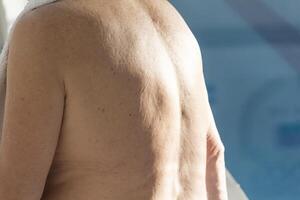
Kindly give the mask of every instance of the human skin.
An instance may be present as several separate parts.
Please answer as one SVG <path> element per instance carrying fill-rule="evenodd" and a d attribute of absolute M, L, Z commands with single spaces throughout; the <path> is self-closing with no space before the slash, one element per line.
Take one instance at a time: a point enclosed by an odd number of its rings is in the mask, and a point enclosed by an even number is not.
<path fill-rule="evenodd" d="M 123 1 L 109 0 L 62 0 L 41 7 L 25 14 L 16 26 L 10 45 L 7 74 L 7 85 L 4 121 L 0 151 L 0 199 L 13 200 L 132 200 L 227 200 L 227 193 L 225 176 L 224 147 L 220 138 L 209 103 L 204 77 L 200 50 L 197 41 L 181 16 L 169 2 L 164 0 L 129 0 Z"/>

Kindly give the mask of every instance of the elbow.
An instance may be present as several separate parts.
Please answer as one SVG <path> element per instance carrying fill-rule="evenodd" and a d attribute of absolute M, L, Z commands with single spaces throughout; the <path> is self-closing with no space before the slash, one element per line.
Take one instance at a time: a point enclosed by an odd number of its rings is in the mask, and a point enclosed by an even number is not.
<path fill-rule="evenodd" d="M 225 153 L 225 147 L 223 143 L 222 142 L 219 142 L 218 146 L 217 144 L 217 154 L 224 155 Z"/>
<path fill-rule="evenodd" d="M 220 160 L 224 160 L 225 151 L 225 147 L 221 140 L 208 140 L 207 147 L 207 156 L 208 162 L 216 161 Z"/>
<path fill-rule="evenodd" d="M 206 158 L 208 158 L 208 162 L 213 164 L 220 163 L 220 164 L 223 163 L 225 158 L 224 159 L 225 155 L 225 147 L 222 145 L 218 146 L 216 149 L 215 148 L 213 152 L 210 152 L 209 156 Z"/>

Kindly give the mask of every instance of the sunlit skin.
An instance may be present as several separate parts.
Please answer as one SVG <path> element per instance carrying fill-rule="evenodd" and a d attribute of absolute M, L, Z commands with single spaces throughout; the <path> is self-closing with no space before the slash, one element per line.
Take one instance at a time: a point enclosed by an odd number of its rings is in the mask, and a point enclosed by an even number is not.
<path fill-rule="evenodd" d="M 5 106 L 4 123 L 0 148 L 0 199 L 11 200 L 177 200 L 228 200 L 225 179 L 224 147 L 219 135 L 209 103 L 204 77 L 200 50 L 196 40 L 186 23 L 173 6 L 167 0 L 62 0 L 41 7 L 25 14 L 15 27 L 9 51 L 7 75 L 7 93 Z"/>

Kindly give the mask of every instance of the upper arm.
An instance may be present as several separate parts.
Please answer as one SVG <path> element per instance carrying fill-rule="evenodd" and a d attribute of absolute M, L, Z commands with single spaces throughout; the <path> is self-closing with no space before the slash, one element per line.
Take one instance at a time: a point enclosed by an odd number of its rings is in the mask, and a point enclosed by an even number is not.
<path fill-rule="evenodd" d="M 46 179 L 49 170 L 54 156 L 59 135 L 63 116 L 65 91 L 62 71 L 56 58 L 59 48 L 58 42 L 52 41 L 54 32 L 48 28 L 38 16 L 31 15 L 25 16 L 16 24 L 11 40 L 8 55 L 7 78 L 6 93 L 2 137 L 0 145 L 0 199 L 40 199 Z"/>

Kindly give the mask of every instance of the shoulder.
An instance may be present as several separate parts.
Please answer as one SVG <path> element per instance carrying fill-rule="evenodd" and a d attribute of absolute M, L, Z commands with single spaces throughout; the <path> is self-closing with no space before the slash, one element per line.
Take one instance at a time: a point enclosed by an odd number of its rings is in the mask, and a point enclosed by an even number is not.
<path fill-rule="evenodd" d="M 12 31 L 9 45 L 8 62 L 8 82 L 15 82 L 20 81 L 19 75 L 23 74 L 28 79 L 36 79 L 38 76 L 41 84 L 43 78 L 43 84 L 59 86 L 59 88 L 63 88 L 64 78 L 64 67 L 63 58 L 65 57 L 64 53 L 67 46 L 65 42 L 66 34 L 64 33 L 65 27 L 62 26 L 62 17 L 60 13 L 62 7 L 54 4 L 49 4 L 37 8 L 27 12 L 17 20 L 15 25 Z M 52 77 L 48 78 L 45 77 Z"/>
<path fill-rule="evenodd" d="M 91 43 L 91 40 L 96 39 L 94 35 L 102 32 L 98 30 L 101 26 L 98 19 L 94 15 L 94 13 L 86 11 L 86 9 L 82 8 L 78 5 L 70 5 L 63 2 L 65 1 L 59 1 L 49 4 L 43 5 L 24 14 L 18 21 L 15 26 L 12 36 L 12 43 L 19 43 L 25 42 L 29 43 L 33 42 L 41 48 L 47 46 L 47 50 L 57 54 L 64 54 L 63 57 L 67 57 L 77 53 L 76 51 L 82 51 L 82 47 L 85 47 L 87 42 Z"/>
<path fill-rule="evenodd" d="M 58 42 L 66 36 L 67 27 L 71 24 L 70 17 L 71 19 L 70 12 L 66 7 L 60 4 L 55 2 L 56 3 L 52 3 L 40 6 L 29 11 L 28 11 L 22 16 L 16 22 L 14 29 L 12 33 L 12 40 L 25 40 L 26 37 L 28 41 L 29 40 L 33 40 L 37 41 L 39 39 L 43 39 L 43 45 L 46 41 L 51 45 L 59 44 L 61 45 L 64 43 Z"/>
<path fill-rule="evenodd" d="M 28 11 L 24 14 L 17 20 L 13 29 L 11 33 L 11 39 L 9 47 L 10 51 L 17 48 L 21 49 L 34 50 L 38 50 L 43 49 L 49 53 L 50 51 L 59 53 L 61 51 L 55 51 L 64 47 L 64 42 L 63 42 L 65 38 L 64 29 L 62 18 L 60 12 L 59 12 L 62 8 L 54 3 L 53 4 L 43 5 L 32 10 Z"/>
<path fill-rule="evenodd" d="M 9 47 L 9 56 L 11 60 L 22 59 L 30 59 L 33 61 L 41 62 L 47 60 L 47 65 L 52 68 L 64 66 L 64 63 L 69 56 L 73 54 L 78 45 L 84 37 L 83 32 L 79 30 L 87 20 L 73 9 L 59 2 L 50 3 L 50 4 L 43 5 L 27 12 L 17 20 L 14 28 L 11 33 L 11 37 Z"/>

